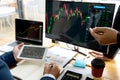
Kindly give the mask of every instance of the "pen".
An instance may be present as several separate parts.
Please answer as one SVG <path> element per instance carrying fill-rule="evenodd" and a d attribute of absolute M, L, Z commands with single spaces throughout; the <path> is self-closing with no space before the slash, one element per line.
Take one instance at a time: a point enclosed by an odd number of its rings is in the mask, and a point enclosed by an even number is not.
<path fill-rule="evenodd" d="M 52 63 L 51 65 L 50 63 L 49 68 L 52 69 L 53 67 Z"/>
<path fill-rule="evenodd" d="M 13 75 L 13 78 L 16 80 L 22 80 L 22 79 L 18 77 Z"/>
<path fill-rule="evenodd" d="M 86 56 L 88 55 L 84 53 L 79 51 L 79 54 L 83 54 L 81 55 Z"/>
<path fill-rule="evenodd" d="M 65 66 L 70 63 L 73 59 L 73 58 L 69 60 L 63 67 L 63 68 L 67 67 Z"/>

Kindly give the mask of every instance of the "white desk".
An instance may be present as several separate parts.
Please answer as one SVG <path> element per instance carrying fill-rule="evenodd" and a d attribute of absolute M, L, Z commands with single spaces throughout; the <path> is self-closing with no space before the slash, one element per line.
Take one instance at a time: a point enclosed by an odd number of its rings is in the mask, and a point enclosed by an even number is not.
<path fill-rule="evenodd" d="M 120 59 L 119 61 L 120 57 L 120 53 L 119 55 L 118 53 L 114 59 L 110 61 L 106 61 L 106 66 L 103 74 L 103 78 L 98 80 L 120 80 L 120 75 L 119 77 L 120 72 L 119 68 L 120 70 Z M 35 79 L 33 80 L 40 80 L 38 79 L 42 76 L 43 70 L 43 66 L 45 65 L 39 64 L 39 67 L 36 68 L 39 68 L 39 70 L 36 70 L 38 71 L 34 73 L 36 74 L 32 73 L 34 74 L 29 76 L 29 80 L 31 79 L 31 80 Z M 16 76 L 18 73 L 20 74 L 18 70 L 21 70 L 19 71 L 24 71 L 24 69 L 29 71 L 27 67 L 31 68 L 33 72 L 35 68 L 33 67 L 36 67 L 36 64 L 35 62 L 32 66 L 31 64 L 29 65 L 19 66 L 19 69 L 16 68 L 18 67 L 15 67 L 17 70 L 12 71 L 14 72 L 15 71 Z M 52 40 L 45 40 L 44 46 L 51 46 L 49 45 L 53 46 L 52 45 L 60 46 L 64 46 L 67 44 L 59 44 L 61 45 L 57 44 L 50 44 L 50 41 Z M 84 48 L 81 48 L 80 50 L 87 53 L 89 50 L 84 50 Z M 91 70 L 89 70 L 87 74 L 90 76 L 92 76 L 88 73 L 91 73 L 89 71 Z M 91 69 L 91 67 L 87 67 L 87 69 Z M 24 77 L 26 76 L 24 75 L 19 75 Z M 69 64 L 71 64 L 75 61 L 73 61 Z M 28 64 L 27 62 L 26 64 Z"/>

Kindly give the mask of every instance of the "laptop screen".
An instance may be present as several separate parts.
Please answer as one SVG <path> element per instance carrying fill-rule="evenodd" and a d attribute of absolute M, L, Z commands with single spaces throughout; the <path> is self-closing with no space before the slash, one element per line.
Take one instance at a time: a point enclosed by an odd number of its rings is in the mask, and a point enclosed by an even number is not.
<path fill-rule="evenodd" d="M 26 43 L 35 44 L 42 45 L 43 31 L 43 22 L 39 21 L 30 20 L 20 19 L 15 19 L 15 36 L 17 41 L 26 42 Z"/>

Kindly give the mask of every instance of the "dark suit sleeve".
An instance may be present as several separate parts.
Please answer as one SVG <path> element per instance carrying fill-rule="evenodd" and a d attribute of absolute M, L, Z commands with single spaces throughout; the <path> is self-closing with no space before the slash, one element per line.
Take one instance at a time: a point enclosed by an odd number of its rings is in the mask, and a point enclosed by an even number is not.
<path fill-rule="evenodd" d="M 114 20 L 113 28 L 119 31 L 120 31 L 120 10 L 120 6 L 119 6 Z M 117 34 L 117 38 L 118 46 L 120 49 L 120 32 Z"/>
<path fill-rule="evenodd" d="M 120 10 L 120 6 L 119 6 L 114 20 L 113 28 L 119 31 L 120 31 Z M 117 34 L 117 40 L 119 48 L 120 48 L 120 32 Z"/>
<path fill-rule="evenodd" d="M 0 59 L 6 63 L 9 67 L 15 66 L 17 62 L 16 61 L 13 55 L 13 52 L 11 51 L 9 52 L 7 52 L 0 56 Z"/>
<path fill-rule="evenodd" d="M 0 80 L 14 80 L 12 76 L 6 63 L 0 59 Z"/>
<path fill-rule="evenodd" d="M 47 77 L 43 77 L 39 80 L 55 80 L 53 78 L 49 77 L 45 76 Z"/>
<path fill-rule="evenodd" d="M 120 6 L 119 6 L 114 20 L 113 28 L 119 31 L 120 31 Z"/>
<path fill-rule="evenodd" d="M 119 48 L 120 48 L 120 32 L 118 32 L 117 36 L 117 40 Z"/>

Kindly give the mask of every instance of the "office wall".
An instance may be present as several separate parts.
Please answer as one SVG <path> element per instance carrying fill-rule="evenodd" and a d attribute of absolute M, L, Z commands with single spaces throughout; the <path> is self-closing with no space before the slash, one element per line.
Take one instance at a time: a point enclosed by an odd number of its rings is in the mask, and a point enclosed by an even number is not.
<path fill-rule="evenodd" d="M 23 0 L 24 14 L 26 19 L 38 20 L 42 20 L 40 19 L 43 18 L 42 15 L 45 14 L 45 0 L 24 0 L 26 1 Z"/>
<path fill-rule="evenodd" d="M 25 18 L 28 19 L 36 20 L 43 21 L 45 26 L 45 1 L 47 0 L 23 0 L 24 12 Z M 89 2 L 87 1 L 92 2 L 106 3 L 115 3 L 116 4 L 115 15 L 117 10 L 117 9 L 120 3 L 119 4 L 119 0 L 60 0 L 63 1 L 76 1 Z"/>
<path fill-rule="evenodd" d="M 45 1 L 47 0 L 23 0 L 24 8 L 24 12 L 25 18 L 29 19 L 40 20 L 44 20 L 45 12 Z M 119 0 L 60 0 L 63 1 L 76 1 L 89 2 L 94 2 L 107 3 L 114 3 L 118 5 L 119 3 Z M 117 9 L 118 6 L 115 8 Z"/>

